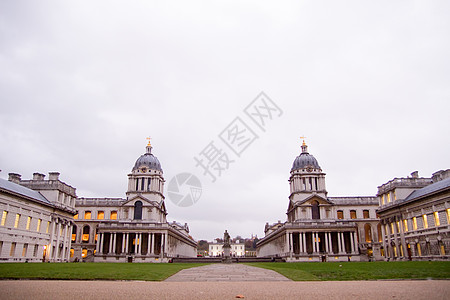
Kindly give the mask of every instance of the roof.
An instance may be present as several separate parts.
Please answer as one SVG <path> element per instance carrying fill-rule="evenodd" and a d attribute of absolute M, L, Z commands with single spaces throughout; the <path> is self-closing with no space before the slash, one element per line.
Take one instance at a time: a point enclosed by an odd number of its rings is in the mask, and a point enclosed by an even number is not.
<path fill-rule="evenodd" d="M 403 200 L 404 201 L 409 201 L 417 199 L 427 195 L 430 194 L 437 192 L 441 190 L 448 189 L 450 186 L 450 177 L 445 179 L 429 185 L 418 190 L 413 191 L 408 197 Z"/>
<path fill-rule="evenodd" d="M 378 207 L 378 201 L 376 197 L 368 196 L 356 196 L 354 197 L 328 197 L 328 200 L 332 202 L 333 204 L 338 205 L 377 205 Z"/>
<path fill-rule="evenodd" d="M 20 195 L 25 197 L 30 198 L 39 202 L 44 203 L 48 205 L 54 205 L 40 193 L 37 191 L 28 188 L 10 181 L 6 180 L 0 178 L 0 190 L 4 190 L 4 191 Z"/>

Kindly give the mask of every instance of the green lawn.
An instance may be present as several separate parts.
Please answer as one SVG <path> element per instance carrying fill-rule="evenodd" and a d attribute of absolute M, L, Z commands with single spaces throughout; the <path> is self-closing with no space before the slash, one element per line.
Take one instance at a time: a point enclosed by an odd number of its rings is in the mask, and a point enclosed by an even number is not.
<path fill-rule="evenodd" d="M 193 263 L 121 263 L 0 263 L 0 279 L 58 279 L 62 280 L 66 279 L 77 280 L 131 280 L 154 281 L 160 281 L 165 279 L 183 269 L 200 266 L 205 264 Z"/>
<path fill-rule="evenodd" d="M 406 262 L 344 262 L 340 263 L 336 262 L 318 263 L 313 262 L 303 263 L 248 263 L 247 265 L 269 269 L 273 270 L 295 281 L 319 281 L 342 280 L 368 280 L 391 279 L 450 279 L 450 261 L 435 261 L 431 262 L 425 261 L 408 261 Z"/>

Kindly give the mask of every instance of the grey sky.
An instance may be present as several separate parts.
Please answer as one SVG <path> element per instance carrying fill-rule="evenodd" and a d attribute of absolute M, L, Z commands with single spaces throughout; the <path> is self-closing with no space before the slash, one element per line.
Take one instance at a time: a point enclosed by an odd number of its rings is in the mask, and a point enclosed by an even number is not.
<path fill-rule="evenodd" d="M 300 135 L 306 135 L 310 153 L 316 157 L 325 173 L 329 196 L 375 195 L 377 186 L 395 177 L 407 176 L 416 169 L 422 177 L 449 167 L 450 103 L 450 6 L 448 1 L 254 1 L 53 1 L 0 1 L 0 176 L 6 179 L 9 172 L 16 172 L 29 179 L 33 172 L 59 171 L 63 181 L 77 188 L 80 197 L 124 197 L 129 173 L 136 159 L 145 152 L 146 136 L 152 136 L 153 152 L 161 162 L 167 182 L 179 172 L 195 173 L 203 183 L 203 195 L 197 204 L 181 209 L 167 199 L 168 219 L 189 223 L 193 238 L 213 240 L 227 229 L 232 236 L 262 235 L 265 222 L 284 221 L 289 192 L 288 179 L 292 163 L 300 151 Z M 203 176 L 193 159 L 211 140 L 218 140 L 218 135 L 263 90 L 283 111 L 283 115 L 268 124 L 267 129 L 215 183 Z"/>

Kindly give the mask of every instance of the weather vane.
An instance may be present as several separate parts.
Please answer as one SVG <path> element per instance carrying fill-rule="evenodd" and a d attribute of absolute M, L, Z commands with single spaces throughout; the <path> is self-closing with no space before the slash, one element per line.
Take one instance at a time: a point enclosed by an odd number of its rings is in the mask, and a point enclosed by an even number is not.
<path fill-rule="evenodd" d="M 303 141 L 302 145 L 305 145 L 305 141 L 306 137 L 305 136 L 301 136 L 300 139 L 304 140 Z"/>
<path fill-rule="evenodd" d="M 151 137 L 147 137 L 146 139 L 148 140 L 148 145 L 146 146 L 151 146 L 151 141 L 150 143 Z"/>

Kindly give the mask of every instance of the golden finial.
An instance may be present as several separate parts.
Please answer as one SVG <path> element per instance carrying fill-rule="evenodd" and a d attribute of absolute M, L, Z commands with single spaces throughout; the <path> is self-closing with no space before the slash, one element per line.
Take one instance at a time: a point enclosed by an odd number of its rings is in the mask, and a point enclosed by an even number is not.
<path fill-rule="evenodd" d="M 303 146 L 307 145 L 306 144 L 305 141 L 306 137 L 304 136 L 302 136 L 299 138 L 303 140 L 302 145 Z"/>
<path fill-rule="evenodd" d="M 151 137 L 147 137 L 146 139 L 148 140 L 148 145 L 146 145 L 151 147 L 151 141 L 150 143 Z"/>

